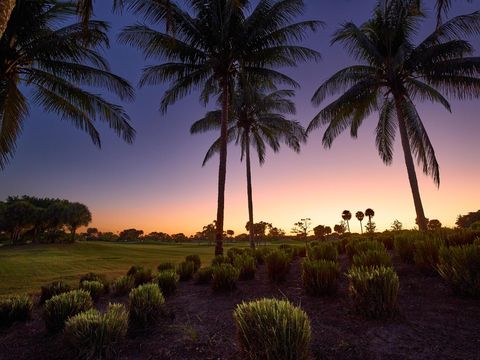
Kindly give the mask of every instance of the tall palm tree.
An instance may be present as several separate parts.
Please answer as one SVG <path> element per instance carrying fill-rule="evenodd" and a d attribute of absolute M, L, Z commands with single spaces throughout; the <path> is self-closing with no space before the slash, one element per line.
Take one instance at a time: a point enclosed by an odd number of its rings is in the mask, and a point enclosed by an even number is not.
<path fill-rule="evenodd" d="M 265 161 L 266 149 L 267 145 L 275 152 L 279 152 L 281 141 L 298 153 L 301 143 L 307 141 L 304 129 L 298 122 L 287 119 L 285 115 L 295 115 L 295 106 L 290 98 L 294 96 L 294 92 L 290 90 L 276 90 L 268 94 L 263 91 L 259 85 L 252 85 L 246 82 L 241 82 L 232 97 L 231 113 L 229 118 L 228 141 L 234 141 L 241 146 L 241 161 L 245 157 L 246 169 L 249 222 L 249 237 L 251 248 L 255 247 L 254 235 L 253 202 L 250 148 L 253 147 L 256 151 L 261 166 Z M 194 123 L 191 128 L 191 134 L 201 133 L 211 130 L 220 130 L 222 115 L 220 110 L 208 112 L 205 117 Z M 220 151 L 221 138 L 215 141 L 206 154 L 203 165 L 216 153 Z"/>
<path fill-rule="evenodd" d="M 426 175 L 432 176 L 436 186 L 440 184 L 439 168 L 434 150 L 420 116 L 415 107 L 415 102 L 426 100 L 441 104 L 450 112 L 450 104 L 441 92 L 451 97 L 461 99 L 476 98 L 480 97 L 480 57 L 472 57 L 473 47 L 462 37 L 480 33 L 480 12 L 456 17 L 441 25 L 430 35 L 416 46 L 413 42 L 423 15 L 411 12 L 411 0 L 393 0 L 387 2 L 379 1 L 372 19 L 358 27 L 352 23 L 346 23 L 335 33 L 332 43 L 342 42 L 349 52 L 360 64 L 348 67 L 338 72 L 322 84 L 313 97 L 312 102 L 318 106 L 327 96 L 343 91 L 339 98 L 328 105 L 315 116 L 308 128 L 308 132 L 322 125 L 327 125 L 323 138 L 323 146 L 330 148 L 335 138 L 349 126 L 352 137 L 356 137 L 363 120 L 376 111 L 380 112 L 376 132 L 376 144 L 380 156 L 386 165 L 391 165 L 396 131 L 398 127 L 420 230 L 426 230 L 427 227 L 413 160 L 414 155 Z"/>
<path fill-rule="evenodd" d="M 363 233 L 363 229 L 362 222 L 364 218 L 365 215 L 364 214 L 362 211 L 357 211 L 355 217 L 356 215 L 357 220 L 360 222 L 361 230 L 362 235 Z"/>
<path fill-rule="evenodd" d="M 184 10 L 176 1 L 158 0 L 132 0 L 130 6 L 134 13 L 142 15 L 145 20 L 155 25 L 164 24 L 167 20 L 173 23 L 174 34 L 144 25 L 135 25 L 125 28 L 119 37 L 122 42 L 139 48 L 147 58 L 162 58 L 166 62 L 145 68 L 140 82 L 141 86 L 167 82 L 171 86 L 163 95 L 160 108 L 164 113 L 170 105 L 193 91 L 199 90 L 202 102 L 207 103 L 212 95 L 221 94 L 222 104 L 222 117 L 219 148 L 220 157 L 218 175 L 217 228 L 215 254 L 223 254 L 224 195 L 226 177 L 228 112 L 232 82 L 241 67 L 246 74 L 254 75 L 258 78 L 295 87 L 299 85 L 295 81 L 274 68 L 280 66 L 295 66 L 300 62 L 319 59 L 319 54 L 311 49 L 295 45 L 311 31 L 315 31 L 322 23 L 315 21 L 293 22 L 304 10 L 304 0 L 260 0 L 251 12 L 250 0 L 186 0 L 189 8 Z"/>
<path fill-rule="evenodd" d="M 365 217 L 366 215 L 369 219 L 369 226 L 371 229 L 372 224 L 372 220 L 371 222 L 372 217 L 374 217 L 375 213 L 373 209 L 369 208 L 368 207 L 365 211 Z"/>
<path fill-rule="evenodd" d="M 435 3 L 436 18 L 437 22 L 437 27 L 440 26 L 443 21 L 444 16 L 446 16 L 451 7 L 452 3 L 452 0 L 436 0 Z M 422 1 L 421 0 L 417 0 L 416 2 L 416 6 L 420 8 L 421 6 Z M 472 0 L 471 0 L 467 0 L 465 1 L 472 2 Z"/>
<path fill-rule="evenodd" d="M 0 38 L 2 37 L 6 28 L 12 12 L 16 4 L 16 0 L 2 0 L 0 3 Z"/>
<path fill-rule="evenodd" d="M 135 132 L 129 123 L 129 117 L 120 106 L 110 103 L 100 96 L 83 89 L 82 86 L 102 88 L 113 93 L 123 100 L 133 99 L 133 90 L 127 81 L 109 72 L 108 63 L 95 49 L 108 46 L 108 39 L 105 33 L 108 27 L 105 23 L 91 20 L 88 24 L 90 35 L 88 41 L 83 41 L 81 24 L 70 24 L 62 27 L 58 25 L 66 18 L 75 14 L 75 6 L 71 4 L 52 0 L 17 0 L 17 4 L 13 12 L 4 35 L 0 40 L 0 168 L 3 168 L 14 153 L 16 142 L 29 111 L 29 102 L 22 92 L 23 88 L 30 88 L 32 92 L 32 102 L 44 109 L 72 122 L 74 126 L 87 132 L 95 145 L 101 147 L 100 134 L 95 127 L 96 120 L 104 121 L 120 136 L 129 143 L 133 141 Z"/>
<path fill-rule="evenodd" d="M 350 222 L 352 215 L 350 211 L 346 210 L 345 209 L 342 213 L 342 218 L 345 222 L 346 220 L 348 230 L 350 234 L 349 220 Z"/>

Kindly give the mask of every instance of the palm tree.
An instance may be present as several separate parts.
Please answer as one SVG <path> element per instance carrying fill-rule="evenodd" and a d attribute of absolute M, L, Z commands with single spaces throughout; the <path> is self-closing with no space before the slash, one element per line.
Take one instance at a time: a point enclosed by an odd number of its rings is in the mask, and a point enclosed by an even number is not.
<path fill-rule="evenodd" d="M 229 118 L 228 141 L 234 141 L 241 146 L 241 160 L 245 159 L 246 167 L 247 189 L 249 224 L 254 224 L 253 212 L 252 178 L 251 169 L 250 148 L 253 146 L 257 153 L 260 165 L 265 162 L 267 144 L 274 152 L 278 152 L 282 141 L 296 152 L 300 152 L 300 143 L 306 141 L 306 136 L 303 128 L 298 122 L 286 119 L 284 115 L 291 115 L 295 113 L 295 104 L 289 99 L 294 96 L 294 92 L 289 90 L 276 90 L 268 94 L 264 93 L 259 85 L 252 85 L 245 82 L 240 82 L 232 98 L 231 114 Z M 191 128 L 192 134 L 220 129 L 222 116 L 221 110 L 208 112 L 206 116 L 193 124 Z M 203 165 L 216 153 L 220 151 L 221 138 L 215 141 L 206 154 Z M 251 247 L 255 249 L 254 232 L 254 226 L 249 225 L 249 238 Z"/>
<path fill-rule="evenodd" d="M 371 220 L 373 216 L 374 218 L 375 213 L 373 209 L 369 208 L 365 210 L 365 217 L 366 215 L 369 219 L 369 225 L 370 229 L 372 225 L 372 221 Z"/>
<path fill-rule="evenodd" d="M 361 228 L 361 232 L 363 235 L 363 229 L 362 222 L 364 218 L 364 213 L 361 211 L 357 211 L 356 213 L 356 217 L 359 222 L 360 222 Z"/>
<path fill-rule="evenodd" d="M 6 28 L 12 12 L 16 4 L 16 0 L 2 0 L 0 3 L 0 38 L 2 37 Z"/>
<path fill-rule="evenodd" d="M 436 17 L 437 23 L 437 27 L 441 25 L 444 16 L 446 16 L 451 7 L 452 3 L 452 0 L 436 0 L 435 3 Z M 421 6 L 421 0 L 416 0 L 416 5 L 419 9 Z M 468 2 L 472 2 L 472 0 L 467 0 Z"/>
<path fill-rule="evenodd" d="M 87 132 L 96 146 L 101 146 L 100 134 L 95 127 L 95 120 L 104 121 L 120 136 L 129 143 L 133 141 L 135 132 L 129 123 L 129 117 L 120 106 L 110 103 L 100 96 L 84 90 L 82 86 L 103 88 L 113 93 L 123 100 L 133 99 L 133 90 L 126 80 L 110 73 L 107 62 L 95 49 L 108 46 L 108 39 L 105 33 L 108 27 L 104 22 L 92 21 L 88 23 L 90 36 L 87 42 L 82 38 L 82 26 L 78 24 L 70 24 L 61 28 L 57 25 L 67 17 L 75 13 L 75 8 L 72 4 L 48 0 L 29 1 L 25 0 L 17 0 L 17 4 L 13 12 L 4 35 L 0 40 L 0 166 L 2 169 L 14 153 L 16 142 L 29 111 L 29 102 L 22 92 L 24 88 L 30 88 L 32 92 L 32 102 L 46 110 L 72 122 L 74 126 Z"/>
<path fill-rule="evenodd" d="M 319 54 L 315 51 L 295 44 L 305 38 L 309 31 L 314 31 L 322 24 L 317 21 L 306 21 L 294 23 L 295 17 L 303 13 L 305 3 L 301 0 L 261 0 L 250 13 L 250 2 L 246 0 L 188 0 L 189 10 L 184 10 L 175 1 L 159 0 L 134 0 L 130 6 L 134 13 L 141 14 L 146 20 L 156 25 L 169 21 L 173 23 L 174 34 L 157 30 L 145 25 L 135 25 L 125 28 L 119 37 L 122 42 L 139 48 L 147 58 L 163 58 L 166 62 L 145 68 L 139 85 L 155 85 L 160 83 L 169 82 L 170 88 L 164 92 L 161 102 L 161 111 L 165 112 L 170 105 L 195 90 L 199 90 L 202 102 L 206 104 L 212 95 L 221 94 L 222 106 L 222 121 L 220 130 L 217 215 L 217 229 L 215 254 L 223 254 L 224 195 L 226 177 L 228 112 L 232 82 L 241 67 L 245 74 L 254 75 L 261 80 L 287 84 L 294 87 L 299 86 L 296 82 L 282 73 L 273 69 L 277 66 L 296 66 L 299 62 L 319 59 Z"/>
<path fill-rule="evenodd" d="M 391 165 L 396 131 L 398 126 L 420 230 L 426 230 L 427 226 L 417 180 L 413 158 L 414 155 L 425 173 L 432 176 L 436 186 L 440 184 L 439 168 L 433 147 L 415 105 L 416 101 L 428 100 L 442 105 L 450 112 L 450 105 L 441 92 L 455 98 L 478 98 L 480 94 L 480 57 L 471 57 L 474 48 L 462 36 L 480 33 L 480 12 L 456 17 L 443 24 L 417 46 L 412 41 L 423 15 L 410 12 L 412 0 L 395 0 L 390 2 L 379 1 L 372 19 L 358 27 L 352 23 L 346 23 L 335 33 L 332 43 L 342 42 L 351 54 L 361 64 L 348 67 L 338 72 L 322 84 L 313 97 L 312 102 L 318 106 L 327 96 L 343 91 L 341 96 L 318 113 L 308 126 L 308 132 L 322 125 L 328 125 L 323 137 L 323 146 L 330 148 L 335 138 L 349 126 L 352 137 L 356 137 L 363 120 L 376 110 L 380 114 L 376 130 L 376 144 L 380 155 L 385 164 Z"/>
<path fill-rule="evenodd" d="M 342 213 L 342 218 L 345 222 L 346 220 L 348 230 L 350 234 L 349 220 L 350 222 L 352 215 L 350 211 L 346 210 L 345 209 Z"/>

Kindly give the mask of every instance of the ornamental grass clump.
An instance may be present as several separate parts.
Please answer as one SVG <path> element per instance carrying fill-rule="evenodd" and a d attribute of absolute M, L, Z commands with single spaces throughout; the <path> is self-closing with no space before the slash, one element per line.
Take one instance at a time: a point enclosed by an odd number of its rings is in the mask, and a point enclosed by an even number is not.
<path fill-rule="evenodd" d="M 383 250 L 369 250 L 365 251 L 353 256 L 352 262 L 353 266 L 362 267 L 373 267 L 377 266 L 392 267 L 392 261 L 390 256 L 384 248 Z"/>
<path fill-rule="evenodd" d="M 439 261 L 439 253 L 441 246 L 442 248 L 443 243 L 440 239 L 432 238 L 427 238 L 423 240 L 417 240 L 414 244 L 414 262 L 417 267 L 423 271 L 426 272 L 434 271 Z"/>
<path fill-rule="evenodd" d="M 239 278 L 240 271 L 231 264 L 221 264 L 221 265 L 213 267 L 212 276 L 212 287 L 213 291 L 218 292 L 228 292 L 233 291 L 236 287 L 236 283 Z"/>
<path fill-rule="evenodd" d="M 161 291 L 164 296 L 169 296 L 174 294 L 177 288 L 179 280 L 179 276 L 175 270 L 164 270 L 166 271 L 161 271 L 154 277 L 153 282 L 157 284 Z"/>
<path fill-rule="evenodd" d="M 269 279 L 273 282 L 284 282 L 289 271 L 291 259 L 290 255 L 286 254 L 283 250 L 275 250 L 270 253 L 266 256 L 265 261 L 267 267 L 267 271 Z"/>
<path fill-rule="evenodd" d="M 346 244 L 345 249 L 346 253 L 352 261 L 354 256 L 366 251 L 370 250 L 385 251 L 385 247 L 382 243 L 375 240 L 359 240 L 355 238 L 351 240 Z"/>
<path fill-rule="evenodd" d="M 125 275 L 119 277 L 113 281 L 111 285 L 113 294 L 116 296 L 123 296 L 129 294 L 130 290 L 135 287 L 135 280 L 134 276 L 129 275 Z"/>
<path fill-rule="evenodd" d="M 235 256 L 233 261 L 233 265 L 239 270 L 239 280 L 250 280 L 254 279 L 256 271 L 256 264 L 255 260 L 252 256 L 245 254 Z"/>
<path fill-rule="evenodd" d="M 195 266 L 194 262 L 190 261 L 185 261 L 180 263 L 177 266 L 176 272 L 178 273 L 180 281 L 186 281 L 191 280 L 195 272 Z"/>
<path fill-rule="evenodd" d="M 438 272 L 458 295 L 468 296 L 478 298 L 480 297 L 480 246 L 472 244 L 462 246 L 442 247 L 439 252 L 439 262 L 436 268 Z"/>
<path fill-rule="evenodd" d="M 307 294 L 315 296 L 328 295 L 335 294 L 338 288 L 338 284 L 340 275 L 340 267 L 338 263 L 334 261 L 324 260 L 313 260 L 306 258 L 302 264 L 302 284 Z"/>
<path fill-rule="evenodd" d="M 115 348 L 126 336 L 128 328 L 128 314 L 123 304 L 109 304 L 107 311 L 103 314 L 94 309 L 91 309 L 76 315 L 67 320 L 64 331 L 64 341 L 74 358 L 78 359 L 87 360 L 108 359 L 115 358 L 116 353 Z"/>
<path fill-rule="evenodd" d="M 97 281 L 103 284 L 105 293 L 108 293 L 109 289 L 109 283 L 105 275 L 96 273 L 94 272 L 89 272 L 81 277 L 79 282 L 80 286 L 84 281 Z"/>
<path fill-rule="evenodd" d="M 323 242 L 315 245 L 316 246 L 311 246 L 311 245 L 307 247 L 307 257 L 311 260 L 322 260 L 337 261 L 338 255 L 338 250 L 336 245 L 331 242 Z"/>
<path fill-rule="evenodd" d="M 153 274 L 151 269 L 140 266 L 133 265 L 130 268 L 127 272 L 127 276 L 132 276 L 134 279 L 134 286 L 137 287 L 140 285 L 146 284 L 152 282 L 153 278 Z"/>
<path fill-rule="evenodd" d="M 54 296 L 45 302 L 44 311 L 44 318 L 46 327 L 49 332 L 57 332 L 63 329 L 67 319 L 73 316 L 90 309 L 93 307 L 93 302 L 88 291 L 81 290 L 72 290 L 72 291 Z"/>
<path fill-rule="evenodd" d="M 22 295 L 17 295 L 4 299 L 0 301 L 0 327 L 4 327 L 9 326 L 15 322 L 26 321 L 30 319 L 33 307 L 33 302 L 30 296 L 26 294 Z"/>
<path fill-rule="evenodd" d="M 39 302 L 42 304 L 46 301 L 53 297 L 53 296 L 61 294 L 69 291 L 72 290 L 70 286 L 62 281 L 56 281 L 49 284 L 41 287 L 41 293 Z"/>
<path fill-rule="evenodd" d="M 233 315 L 237 330 L 239 344 L 244 358 L 252 360 L 306 360 L 310 358 L 309 350 L 311 338 L 311 328 L 310 321 L 307 315 L 304 311 L 287 301 L 272 299 L 263 299 L 237 305 Z"/>
<path fill-rule="evenodd" d="M 212 279 L 213 273 L 213 267 L 209 266 L 207 267 L 203 267 L 198 270 L 195 274 L 194 276 L 194 280 L 196 284 L 205 284 L 209 283 Z"/>
<path fill-rule="evenodd" d="M 408 263 L 414 263 L 415 247 L 415 242 L 424 238 L 420 233 L 416 232 L 408 232 L 402 233 L 395 235 L 394 246 L 395 250 L 398 254 L 403 262 Z"/>
<path fill-rule="evenodd" d="M 349 296 L 356 312 L 368 318 L 376 319 L 377 318 L 388 318 L 393 316 L 397 313 L 398 309 L 397 301 L 399 288 L 399 279 L 393 268 L 380 266 L 371 268 L 365 267 L 352 267 L 347 275 L 349 282 Z"/>
<path fill-rule="evenodd" d="M 162 262 L 164 263 L 160 263 L 157 267 L 157 269 L 159 272 L 167 270 L 175 270 L 175 264 L 171 262 Z"/>
<path fill-rule="evenodd" d="M 129 295 L 129 326 L 133 329 L 142 329 L 156 322 L 156 321 L 163 312 L 162 307 L 165 301 L 162 292 L 157 284 L 150 283 L 148 284 L 140 285 L 139 287 L 132 289 Z"/>
<path fill-rule="evenodd" d="M 220 255 L 216 255 L 212 260 L 211 262 L 211 266 L 217 266 L 223 264 L 231 264 L 231 261 L 229 257 L 227 256 Z"/>
<path fill-rule="evenodd" d="M 97 281 L 90 281 L 84 280 L 80 285 L 80 289 L 87 291 L 90 295 L 93 301 L 97 301 L 104 293 L 104 286 L 101 282 Z"/>
<path fill-rule="evenodd" d="M 194 263 L 194 272 L 198 271 L 199 268 L 200 270 L 201 264 L 201 260 L 199 255 L 195 254 L 193 255 L 189 255 L 185 257 L 185 261 L 188 262 L 190 261 Z"/>

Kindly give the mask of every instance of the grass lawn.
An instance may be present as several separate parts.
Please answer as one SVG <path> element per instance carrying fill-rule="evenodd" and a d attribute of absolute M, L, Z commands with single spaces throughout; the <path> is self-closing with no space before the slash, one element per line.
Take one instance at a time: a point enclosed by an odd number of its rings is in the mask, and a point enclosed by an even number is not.
<path fill-rule="evenodd" d="M 199 254 L 203 264 L 210 263 L 214 252 L 214 246 L 205 244 L 150 244 L 132 243 L 128 244 L 97 242 L 81 242 L 72 244 L 30 245 L 14 247 L 0 247 L 0 296 L 26 292 L 31 293 L 38 293 L 41 286 L 57 280 L 63 280 L 75 286 L 80 276 L 90 271 L 104 274 L 111 279 L 123 274 L 134 264 L 151 268 L 155 270 L 159 263 L 167 261 L 177 263 L 183 261 L 186 255 Z M 245 247 L 249 244 L 245 243 L 225 244 L 225 249 L 235 246 L 240 247 Z"/>

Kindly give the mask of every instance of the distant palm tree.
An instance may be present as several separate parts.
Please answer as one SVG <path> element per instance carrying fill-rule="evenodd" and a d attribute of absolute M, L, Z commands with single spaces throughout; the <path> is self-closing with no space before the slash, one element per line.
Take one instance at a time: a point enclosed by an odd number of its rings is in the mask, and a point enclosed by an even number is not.
<path fill-rule="evenodd" d="M 365 217 L 366 215 L 369 219 L 369 226 L 371 229 L 372 223 L 371 218 L 374 217 L 375 213 L 373 209 L 369 208 L 365 210 Z"/>
<path fill-rule="evenodd" d="M 64 119 L 70 120 L 74 126 L 87 132 L 95 145 L 101 146 L 100 136 L 95 126 L 95 120 L 104 121 L 120 136 L 129 143 L 133 141 L 135 132 L 129 123 L 129 117 L 120 106 L 110 103 L 101 96 L 83 89 L 83 86 L 103 88 L 113 93 L 123 100 L 133 99 L 133 90 L 127 81 L 109 72 L 108 63 L 95 49 L 108 46 L 108 39 L 105 32 L 109 27 L 102 21 L 92 21 L 88 23 L 90 36 L 87 42 L 82 37 L 82 25 L 72 24 L 62 27 L 57 26 L 61 21 L 75 13 L 75 6 L 70 3 L 59 2 L 51 0 L 18 0 L 4 34 L 0 41 L 0 168 L 3 168 L 14 153 L 16 142 L 29 111 L 28 101 L 21 91 L 25 88 L 30 88 L 32 92 L 32 101 L 46 112 L 52 112 Z"/>
<path fill-rule="evenodd" d="M 316 51 L 296 45 L 311 31 L 315 31 L 322 23 L 315 21 L 293 22 L 304 10 L 304 2 L 300 0 L 260 0 L 251 11 L 250 0 L 221 0 L 187 1 L 189 8 L 184 10 L 177 2 L 164 0 L 135 0 L 130 6 L 134 13 L 141 14 L 148 21 L 156 25 L 170 21 L 174 30 L 174 34 L 153 29 L 145 25 L 135 25 L 125 28 L 120 35 L 121 42 L 140 48 L 147 58 L 163 58 L 167 62 L 157 65 L 149 66 L 144 70 L 140 85 L 154 85 L 170 81 L 170 88 L 164 92 L 161 102 L 161 111 L 165 112 L 170 105 L 195 90 L 200 90 L 201 100 L 206 104 L 212 95 L 221 94 L 222 119 L 220 132 L 217 215 L 216 254 L 223 254 L 224 200 L 226 175 L 228 130 L 228 119 L 232 84 L 240 68 L 247 74 L 254 75 L 266 82 L 284 83 L 296 87 L 297 83 L 286 75 L 273 69 L 278 66 L 295 66 L 300 62 L 319 59 L 319 55 Z"/>
<path fill-rule="evenodd" d="M 346 210 L 345 209 L 342 213 L 342 218 L 345 222 L 346 220 L 348 230 L 350 234 L 349 220 L 350 222 L 352 215 L 350 211 Z"/>
<path fill-rule="evenodd" d="M 234 141 L 241 146 L 241 161 L 245 157 L 246 167 L 247 189 L 249 220 L 248 224 L 254 224 L 253 211 L 252 177 L 251 172 L 250 150 L 252 146 L 256 150 L 261 166 L 265 161 L 266 149 L 267 145 L 275 152 L 280 151 L 280 143 L 283 142 L 296 152 L 300 152 L 300 144 L 306 140 L 304 128 L 296 121 L 286 119 L 284 115 L 291 115 L 295 113 L 295 104 L 289 99 L 294 96 L 294 92 L 289 90 L 276 90 L 270 93 L 264 93 L 259 85 L 252 85 L 246 82 L 240 82 L 232 98 L 231 113 L 229 118 L 228 141 Z M 192 134 L 220 129 L 222 116 L 221 110 L 208 112 L 206 116 L 193 124 L 191 128 Z M 215 154 L 220 152 L 220 138 L 215 141 L 206 154 L 203 165 Z M 254 233 L 254 226 L 249 226 L 249 236 L 251 248 L 255 248 Z"/>
<path fill-rule="evenodd" d="M 412 0 L 394 0 L 386 2 L 379 1 L 372 19 L 359 27 L 352 23 L 346 23 L 335 34 L 332 43 L 342 42 L 353 57 L 360 61 L 359 65 L 351 66 L 339 71 L 321 85 L 313 97 L 313 103 L 319 105 L 326 97 L 343 91 L 339 98 L 324 108 L 310 123 L 308 132 L 322 125 L 328 125 L 323 137 L 323 145 L 328 148 L 332 146 L 333 140 L 349 126 L 352 137 L 356 137 L 363 120 L 377 110 L 380 115 L 376 130 L 376 143 L 379 153 L 385 164 L 390 165 L 392 161 L 395 136 L 398 126 L 420 230 L 426 230 L 427 226 L 416 175 L 413 155 L 422 167 L 425 174 L 432 176 L 436 186 L 440 184 L 439 170 L 434 150 L 414 102 L 426 100 L 439 103 L 450 112 L 450 105 L 440 91 L 459 99 L 480 97 L 480 57 L 471 57 L 474 48 L 462 36 L 480 33 L 480 12 L 453 18 L 442 25 L 418 45 L 412 43 L 423 16 L 410 11 Z"/>
<path fill-rule="evenodd" d="M 365 215 L 364 214 L 362 211 L 357 211 L 356 213 L 356 217 L 359 222 L 360 222 L 361 228 L 361 232 L 363 235 L 363 229 L 362 222 L 364 218 Z"/>

